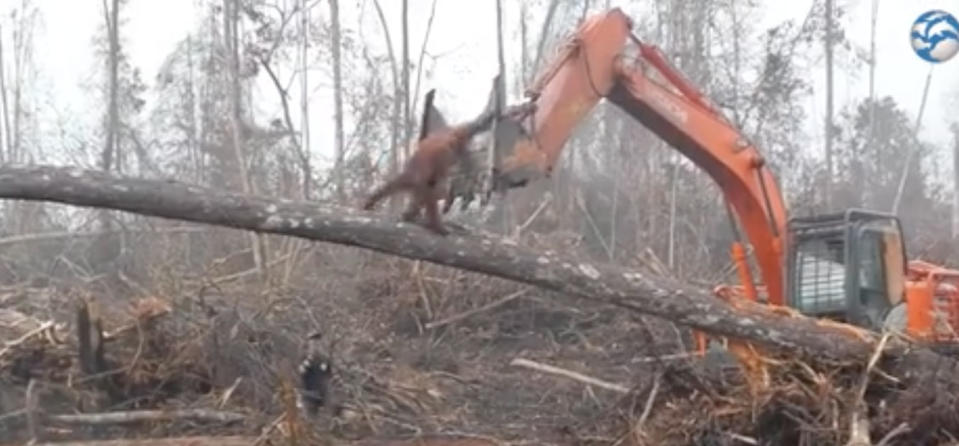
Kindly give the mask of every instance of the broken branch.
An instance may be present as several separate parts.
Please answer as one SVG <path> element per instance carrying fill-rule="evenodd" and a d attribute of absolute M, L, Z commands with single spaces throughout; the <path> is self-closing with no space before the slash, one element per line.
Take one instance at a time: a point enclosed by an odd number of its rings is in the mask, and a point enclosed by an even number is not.
<path fill-rule="evenodd" d="M 586 384 L 595 386 L 619 393 L 624 394 L 629 394 L 629 388 L 618 384 L 608 382 L 582 374 L 577 372 L 548 365 L 521 358 L 517 358 L 511 361 L 510 365 L 528 368 L 538 371 L 555 375 L 562 376 Z"/>
<path fill-rule="evenodd" d="M 159 421 L 182 420 L 227 423 L 242 421 L 246 417 L 238 413 L 200 409 L 182 409 L 180 410 L 144 410 L 117 412 L 93 413 L 62 415 L 48 415 L 45 419 L 51 421 L 65 424 L 84 425 L 101 425 L 134 423 L 146 421 Z"/>
<path fill-rule="evenodd" d="M 46 321 L 38 327 L 26 333 L 19 338 L 4 343 L 4 347 L 0 351 L 0 358 L 7 354 L 8 352 L 32 338 L 53 327 L 53 321 Z"/>
<path fill-rule="evenodd" d="M 474 315 L 489 311 L 503 305 L 520 297 L 528 291 L 527 289 L 522 289 L 495 301 L 477 308 L 460 313 L 437 321 L 431 322 L 426 324 L 424 328 L 431 329 L 466 319 Z"/>

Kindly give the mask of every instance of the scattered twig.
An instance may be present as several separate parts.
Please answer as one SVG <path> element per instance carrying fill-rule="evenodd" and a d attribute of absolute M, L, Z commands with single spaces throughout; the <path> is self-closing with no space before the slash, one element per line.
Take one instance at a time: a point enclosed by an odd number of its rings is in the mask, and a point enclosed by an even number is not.
<path fill-rule="evenodd" d="M 511 361 L 510 365 L 528 368 L 542 372 L 566 377 L 587 384 L 592 385 L 623 394 L 628 394 L 630 390 L 626 387 L 618 384 L 608 382 L 576 372 L 544 364 L 521 358 L 516 358 Z"/>
<path fill-rule="evenodd" d="M 117 269 L 117 278 L 121 281 L 126 285 L 135 290 L 141 294 L 149 294 L 148 289 L 137 281 L 125 274 L 122 269 Z"/>
<path fill-rule="evenodd" d="M 114 330 L 104 333 L 103 341 L 106 342 L 114 341 L 127 332 L 137 330 L 141 319 L 137 318 L 134 322 L 122 326 Z M 160 308 L 155 312 L 145 315 L 142 322 L 148 322 L 168 314 L 172 311 L 172 308 L 167 307 L 165 308 Z"/>
<path fill-rule="evenodd" d="M 889 445 L 894 438 L 898 436 L 906 433 L 910 431 L 911 429 L 907 423 L 903 422 L 893 429 L 886 434 L 879 442 L 876 446 L 885 446 Z"/>
<path fill-rule="evenodd" d="M 866 367 L 861 376 L 856 394 L 856 398 L 853 402 L 853 411 L 851 415 L 850 428 L 850 437 L 846 445 L 849 446 L 869 446 L 871 443 L 869 436 L 869 421 L 865 414 L 867 405 L 864 400 L 864 395 L 869 382 L 869 378 L 871 373 L 879 359 L 891 334 L 887 332 L 882 336 L 868 362 Z"/>
<path fill-rule="evenodd" d="M 669 360 L 674 360 L 687 359 L 699 356 L 698 352 L 682 352 L 684 353 L 679 353 L 655 356 L 649 356 L 630 359 L 630 363 L 636 364 L 641 363 L 651 363 Z"/>
<path fill-rule="evenodd" d="M 259 273 L 259 269 L 256 267 L 250 269 L 209 279 L 212 284 L 219 285 Z M 290 259 L 292 254 L 288 253 L 283 256 L 275 259 L 267 263 L 267 268 L 272 268 Z"/>
<path fill-rule="evenodd" d="M 437 321 L 426 323 L 425 328 L 430 329 L 457 322 L 473 316 L 477 314 L 489 311 L 505 304 L 520 297 L 528 292 L 528 289 L 522 289 L 495 301 L 477 308 L 460 313 Z"/>
<path fill-rule="evenodd" d="M 0 349 L 0 359 L 11 350 L 35 336 L 42 333 L 53 326 L 55 324 L 51 321 L 46 321 L 38 327 L 28 332 L 19 338 L 6 342 L 3 349 Z"/>
<path fill-rule="evenodd" d="M 46 416 L 48 420 L 65 424 L 86 425 L 102 425 L 134 423 L 148 421 L 159 421 L 182 420 L 201 421 L 227 423 L 237 422 L 246 419 L 245 415 L 237 413 L 204 409 L 183 409 L 179 410 L 142 410 L 118 412 L 93 413 Z"/>
<path fill-rule="evenodd" d="M 602 232 L 597 225 L 590 211 L 586 207 L 585 202 L 582 196 L 582 193 L 577 193 L 575 197 L 575 201 L 583 213 L 590 227 L 593 231 L 595 236 L 610 258 L 613 254 L 612 249 L 603 236 Z"/>
<path fill-rule="evenodd" d="M 887 332 L 882 336 L 877 345 L 867 364 L 867 366 L 862 375 L 860 381 L 857 392 L 857 397 L 860 401 L 864 396 L 869 380 L 869 376 L 877 363 L 891 335 L 891 334 Z"/>
<path fill-rule="evenodd" d="M 31 439 L 29 443 L 34 443 L 39 440 L 38 433 L 39 429 L 38 425 L 37 400 L 35 390 L 36 381 L 34 379 L 30 379 L 26 390 L 25 399 L 25 403 L 28 431 Z"/>
<path fill-rule="evenodd" d="M 244 377 L 237 377 L 234 382 L 223 394 L 220 400 L 218 407 L 223 408 L 229 400 L 235 391 L 241 383 Z"/>
<path fill-rule="evenodd" d="M 757 445 L 760 443 L 752 437 L 745 436 L 737 433 L 727 432 L 726 434 L 731 438 L 740 442 L 745 443 L 751 445 Z"/>
<path fill-rule="evenodd" d="M 417 284 L 418 288 L 418 294 L 423 306 L 427 318 L 432 320 L 433 316 L 432 306 L 430 303 L 429 296 L 428 296 L 423 278 L 424 274 L 421 269 L 422 265 L 422 261 L 415 261 L 411 273 Z"/>
<path fill-rule="evenodd" d="M 650 415 L 660 386 L 660 375 L 657 375 L 654 379 L 653 384 L 641 415 L 636 425 L 636 431 L 641 433 L 643 429 L 643 426 Z"/>
<path fill-rule="evenodd" d="M 21 417 L 27 414 L 27 408 L 22 408 L 13 411 L 2 414 L 0 414 L 0 422 L 3 422 L 7 420 Z"/>
<path fill-rule="evenodd" d="M 533 222 L 547 206 L 552 200 L 552 194 L 548 194 L 541 202 L 531 215 L 521 224 L 516 227 L 513 232 L 512 237 L 514 239 L 518 239 L 522 231 L 528 228 Z"/>
<path fill-rule="evenodd" d="M 261 433 L 251 444 L 255 446 L 261 445 L 265 441 L 268 439 L 270 434 L 279 427 L 281 423 L 285 420 L 286 414 L 284 413 L 276 418 L 267 426 L 262 429 Z"/>

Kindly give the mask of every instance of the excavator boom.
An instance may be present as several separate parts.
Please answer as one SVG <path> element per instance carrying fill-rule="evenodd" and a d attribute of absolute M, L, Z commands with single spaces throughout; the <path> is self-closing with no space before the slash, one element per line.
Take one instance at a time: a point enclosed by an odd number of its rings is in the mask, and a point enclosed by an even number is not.
<path fill-rule="evenodd" d="M 670 66 L 657 48 L 639 41 L 631 32 L 632 22 L 619 8 L 586 19 L 560 49 L 559 53 L 527 92 L 536 108 L 522 125 L 521 135 L 511 146 L 496 148 L 504 152 L 496 170 L 498 187 L 502 189 L 523 185 L 532 180 L 549 176 L 566 142 L 580 121 L 604 98 L 622 109 L 709 174 L 718 184 L 750 242 L 769 302 L 776 305 L 785 304 L 784 263 L 787 217 L 786 206 L 777 184 L 760 153 L 679 71 Z M 743 256 L 740 276 L 754 298 L 756 285 L 752 284 L 741 247 L 737 243 L 733 250 L 734 256 Z M 635 44 L 639 57 L 626 57 L 629 42 Z"/>

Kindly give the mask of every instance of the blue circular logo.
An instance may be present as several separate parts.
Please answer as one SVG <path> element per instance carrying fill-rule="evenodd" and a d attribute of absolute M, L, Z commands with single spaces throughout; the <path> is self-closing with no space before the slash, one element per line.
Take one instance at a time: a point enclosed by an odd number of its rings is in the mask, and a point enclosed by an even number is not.
<path fill-rule="evenodd" d="M 916 54 L 923 59 L 932 63 L 939 63 L 947 61 L 959 53 L 959 22 L 953 15 L 941 10 L 931 10 L 920 15 L 913 24 L 910 35 L 911 45 Z"/>

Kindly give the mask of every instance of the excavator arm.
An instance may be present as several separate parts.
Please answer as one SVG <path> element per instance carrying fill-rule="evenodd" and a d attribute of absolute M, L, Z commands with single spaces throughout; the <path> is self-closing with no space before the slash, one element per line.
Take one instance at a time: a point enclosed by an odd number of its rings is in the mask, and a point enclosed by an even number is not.
<path fill-rule="evenodd" d="M 785 204 L 776 181 L 758 150 L 677 70 L 671 67 L 657 48 L 639 41 L 631 32 L 632 22 L 618 7 L 586 19 L 565 43 L 554 58 L 526 93 L 533 104 L 532 111 L 521 121 L 512 123 L 520 127 L 519 136 L 504 147 L 496 147 L 498 161 L 494 173 L 493 187 L 498 190 L 519 187 L 537 179 L 549 176 L 568 139 L 580 121 L 604 98 L 622 109 L 709 174 L 719 186 L 751 245 L 769 302 L 777 306 L 785 303 L 784 267 L 787 215 Z M 741 242 L 737 241 L 731 249 L 747 296 L 755 300 L 757 286 L 752 283 Z M 637 56 L 627 56 L 627 50 L 636 50 Z"/>

